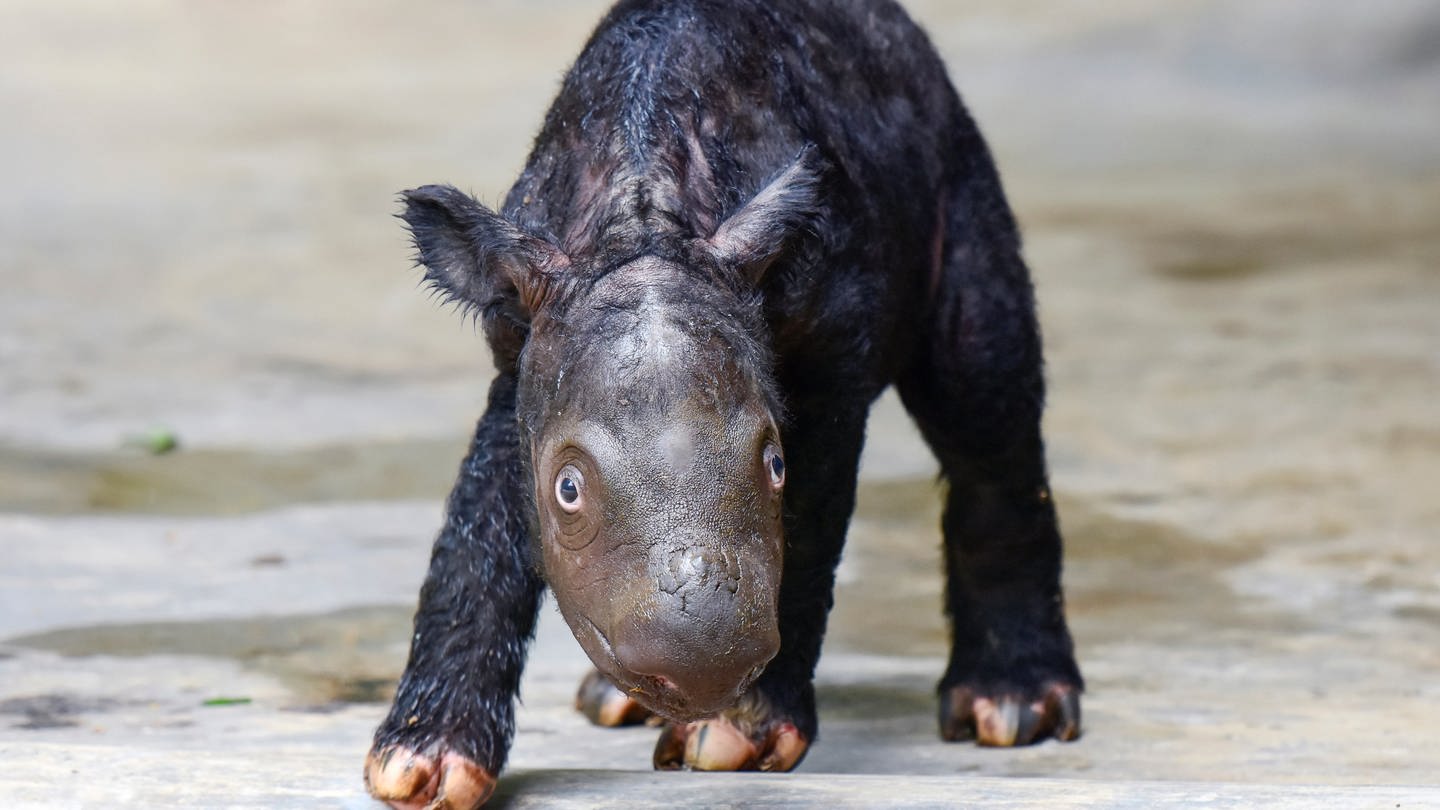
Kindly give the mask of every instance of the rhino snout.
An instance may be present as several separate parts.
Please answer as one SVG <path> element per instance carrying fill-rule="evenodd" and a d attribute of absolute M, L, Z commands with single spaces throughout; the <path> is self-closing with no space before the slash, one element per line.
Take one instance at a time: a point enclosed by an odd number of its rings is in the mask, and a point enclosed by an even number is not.
<path fill-rule="evenodd" d="M 624 623 L 614 639 L 612 649 L 617 663 L 639 683 L 642 701 L 675 720 L 710 715 L 729 707 L 757 677 L 779 650 L 780 638 L 774 619 L 757 624 L 738 621 L 734 612 L 710 622 L 698 623 L 692 615 L 676 611 L 664 611 L 651 618 L 634 617 Z"/>

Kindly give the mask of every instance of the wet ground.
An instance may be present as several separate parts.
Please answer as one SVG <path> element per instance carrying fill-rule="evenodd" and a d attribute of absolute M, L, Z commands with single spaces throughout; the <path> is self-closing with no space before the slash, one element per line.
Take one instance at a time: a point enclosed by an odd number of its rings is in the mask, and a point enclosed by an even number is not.
<path fill-rule="evenodd" d="M 528 675 L 506 799 L 515 807 L 718 803 L 832 806 L 994 804 L 1144 806 L 1440 806 L 1440 495 L 1440 16 L 1424 1 L 1365 4 L 1177 0 L 1061 9 L 1050 3 L 915 3 L 995 147 L 1026 233 L 1045 323 L 1051 393 L 1049 452 L 1066 537 L 1069 613 L 1089 687 L 1083 740 L 1001 752 L 938 742 L 932 688 L 944 659 L 934 467 L 893 399 L 878 404 L 819 686 L 823 738 L 794 777 L 701 777 L 647 772 L 653 730 L 592 730 L 568 705 L 586 660 L 548 608 Z M 0 282 L 0 793 L 3 806 L 366 806 L 358 766 L 403 659 L 410 614 L 444 496 L 490 374 L 478 335 L 418 292 L 392 208 L 396 189 L 446 179 L 496 200 L 520 162 L 548 95 L 604 4 L 593 2 L 428 4 L 424 17 L 388 2 L 236 7 L 150 2 L 115 6 L 17 1 L 0 8 L 1 108 Z M 158 428 L 179 438 L 176 451 L 150 456 L 132 440 Z"/>

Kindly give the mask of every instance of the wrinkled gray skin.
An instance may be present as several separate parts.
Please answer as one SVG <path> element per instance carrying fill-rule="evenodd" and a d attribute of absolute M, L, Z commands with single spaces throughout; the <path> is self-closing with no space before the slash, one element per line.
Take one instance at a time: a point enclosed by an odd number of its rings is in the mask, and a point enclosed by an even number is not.
<path fill-rule="evenodd" d="M 647 256 L 606 274 L 557 313 L 545 307 L 536 314 L 520 366 L 520 419 L 531 453 L 540 549 L 546 574 L 563 615 L 593 662 L 612 682 L 650 708 L 676 720 L 694 720 L 730 707 L 778 651 L 777 602 L 782 559 L 781 496 L 784 478 L 772 468 L 771 454 L 779 454 L 779 437 L 769 387 L 750 370 L 766 371 L 765 353 L 744 330 L 725 326 L 744 322 L 745 306 L 715 284 L 698 285 L 681 267 Z M 567 478 L 576 485 L 577 500 L 567 508 L 557 482 Z"/>

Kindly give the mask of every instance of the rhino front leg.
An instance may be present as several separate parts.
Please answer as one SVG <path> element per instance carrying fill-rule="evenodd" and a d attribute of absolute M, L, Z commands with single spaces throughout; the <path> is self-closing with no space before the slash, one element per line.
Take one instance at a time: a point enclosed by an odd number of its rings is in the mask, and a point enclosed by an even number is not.
<path fill-rule="evenodd" d="M 524 470 L 515 417 L 515 378 L 504 374 L 492 384 L 488 404 L 448 502 L 446 521 L 434 545 L 429 571 L 420 595 L 408 662 L 388 716 L 378 728 L 365 767 L 365 782 L 372 795 L 396 808 L 473 808 L 485 803 L 505 762 L 514 731 L 514 704 L 529 642 L 533 635 L 543 583 L 532 565 L 524 508 Z"/>

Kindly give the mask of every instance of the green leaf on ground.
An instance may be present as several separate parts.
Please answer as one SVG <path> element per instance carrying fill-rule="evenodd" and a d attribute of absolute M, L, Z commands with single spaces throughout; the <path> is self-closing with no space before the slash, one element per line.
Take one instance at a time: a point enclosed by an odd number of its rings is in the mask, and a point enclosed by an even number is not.
<path fill-rule="evenodd" d="M 144 433 L 125 437 L 124 445 L 148 452 L 153 455 L 161 455 L 169 453 L 179 448 L 180 443 L 177 435 L 174 431 L 164 428 L 154 428 Z"/>

